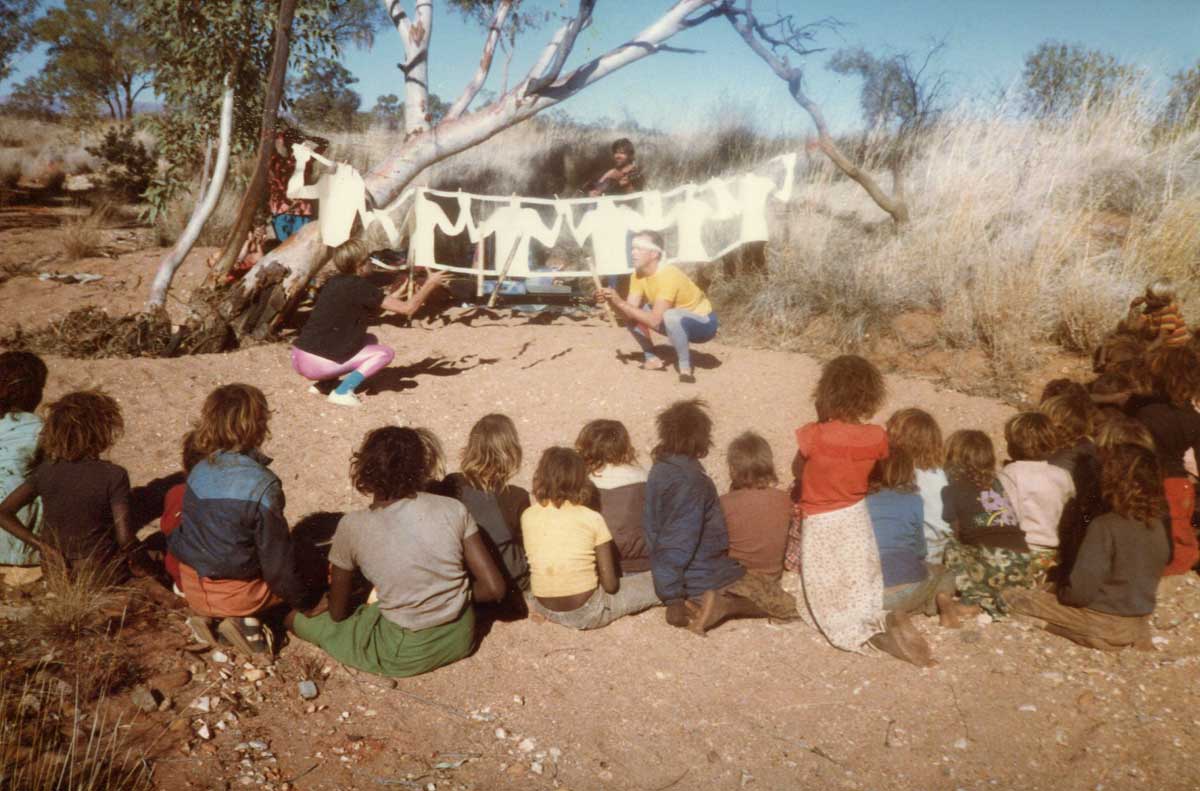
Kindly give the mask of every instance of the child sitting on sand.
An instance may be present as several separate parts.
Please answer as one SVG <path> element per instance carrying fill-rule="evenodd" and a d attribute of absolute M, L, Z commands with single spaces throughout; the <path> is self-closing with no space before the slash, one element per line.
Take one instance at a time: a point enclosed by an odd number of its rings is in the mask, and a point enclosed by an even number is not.
<path fill-rule="evenodd" d="M 1088 647 L 1111 651 L 1130 645 L 1151 651 L 1149 619 L 1156 605 L 1157 587 L 1170 552 L 1168 534 L 1158 516 L 1165 510 L 1159 464 L 1151 451 L 1131 445 L 1124 445 L 1102 452 L 1102 489 L 1108 510 L 1090 523 L 1069 578 L 1059 586 L 1056 594 L 1040 590 L 1005 591 L 1004 598 L 1012 611 L 1039 619 L 1048 631 Z"/>
<path fill-rule="evenodd" d="M 620 421 L 600 419 L 591 421 L 584 426 L 576 439 L 575 448 L 587 464 L 589 478 L 596 491 L 595 502 L 588 504 L 603 516 L 616 545 L 620 574 L 641 573 L 651 570 L 642 523 L 647 473 L 637 462 L 637 455 L 625 426 Z"/>
<path fill-rule="evenodd" d="M 886 423 L 889 449 L 899 448 L 908 454 L 915 468 L 915 481 L 923 506 L 923 520 L 928 562 L 942 563 L 946 543 L 950 536 L 950 531 L 941 514 L 941 492 L 948 482 L 942 466 L 944 455 L 941 429 L 933 416 L 920 408 L 906 408 L 895 412 Z"/>
<path fill-rule="evenodd" d="M 533 504 L 522 515 L 522 531 L 531 571 L 530 609 L 547 620 L 580 630 L 600 628 L 623 616 L 637 613 L 661 604 L 655 592 L 652 574 L 646 572 L 617 577 L 617 556 L 612 537 L 601 514 L 581 504 L 592 495 L 585 462 L 575 450 L 563 447 L 551 447 L 543 453 L 533 478 Z"/>
<path fill-rule="evenodd" d="M 883 581 L 879 555 L 865 501 L 869 475 L 876 461 L 888 456 L 887 434 L 882 427 L 865 423 L 878 411 L 887 393 L 882 376 L 876 367 L 861 357 L 845 354 L 826 363 L 814 391 L 817 420 L 796 430 L 798 446 L 792 473 L 800 484 L 802 513 L 800 586 L 790 591 L 798 600 L 802 616 L 810 612 L 814 624 L 834 647 L 861 653 L 868 643 L 900 659 L 923 667 L 932 663 L 931 649 L 904 613 L 883 611 Z"/>
<path fill-rule="evenodd" d="M 1014 415 L 1005 424 L 1005 435 L 1009 460 L 998 476 L 1023 532 L 1033 558 L 1034 566 L 1040 580 L 1044 581 L 1056 562 L 1059 543 L 1059 524 L 1065 507 L 1076 492 L 1070 473 L 1061 467 L 1050 464 L 1049 459 L 1060 449 L 1059 436 L 1050 418 L 1039 412 L 1025 412 Z"/>
<path fill-rule="evenodd" d="M 924 504 L 918 491 L 913 461 L 906 451 L 892 447 L 887 458 L 876 462 L 869 479 L 870 494 L 865 498 L 878 548 L 883 576 L 883 606 L 885 610 L 909 613 L 920 612 L 927 616 L 939 615 L 941 625 L 948 628 L 960 628 L 962 618 L 978 614 L 979 607 L 958 605 L 954 600 L 956 589 L 954 574 L 941 565 L 927 562 Z"/>
<path fill-rule="evenodd" d="M 1059 526 L 1058 574 L 1063 578 L 1070 573 L 1076 552 L 1090 521 L 1102 511 L 1097 450 L 1092 438 L 1094 410 L 1087 392 L 1080 384 L 1075 387 L 1066 388 L 1042 401 L 1039 410 L 1049 418 L 1057 435 L 1058 450 L 1049 457 L 1050 464 L 1062 468 L 1071 476 L 1075 492 L 1064 507 Z"/>
<path fill-rule="evenodd" d="M 778 481 L 771 447 L 762 436 L 748 431 L 735 438 L 729 445 L 726 455 L 731 485 L 730 491 L 721 497 L 720 503 L 729 534 L 729 555 L 746 569 L 748 581 L 761 589 L 761 597 L 770 597 L 772 617 L 786 619 L 798 617 L 794 597 L 780 587 L 784 555 L 792 513 L 792 505 L 789 495 L 777 487 Z"/>
<path fill-rule="evenodd" d="M 37 355 L 22 351 L 11 351 L 0 354 L 0 501 L 5 498 L 27 479 L 34 466 L 39 434 L 42 428 L 42 420 L 33 412 L 41 402 L 47 375 L 46 365 Z M 0 530 L 0 577 L 13 586 L 34 582 L 41 574 L 36 549 L 10 532 Z M 39 503 L 35 500 L 16 512 L 15 517 L 34 537 L 41 531 L 42 513 Z"/>
<path fill-rule="evenodd" d="M 947 544 L 946 565 L 956 576 L 956 585 L 964 603 L 978 605 L 993 617 L 1001 616 L 1006 610 L 998 595 L 1007 587 L 1032 587 L 1037 583 L 1032 557 L 1013 508 L 996 476 L 996 458 L 993 444 L 986 433 L 976 430 L 959 430 L 947 439 L 945 467 L 949 482 L 943 493 L 943 517 L 951 527 L 954 538 Z"/>
<path fill-rule="evenodd" d="M 430 465 L 420 436 L 410 428 L 386 427 L 369 432 L 351 462 L 351 476 L 355 489 L 372 499 L 369 509 L 344 515 L 335 533 L 329 555 L 332 571 L 328 610 L 318 614 L 290 612 L 284 625 L 301 639 L 316 644 L 341 663 L 386 677 L 407 677 L 425 673 L 468 656 L 475 643 L 473 603 L 498 602 L 505 594 L 503 579 L 466 507 L 453 499 L 421 491 Z M 352 605 L 355 576 L 360 571 L 375 588 L 378 600 L 354 609 Z"/>
<path fill-rule="evenodd" d="M 262 624 L 261 615 L 285 603 L 298 610 L 307 607 L 312 598 L 298 570 L 293 543 L 283 512 L 284 496 L 281 481 L 266 466 L 271 462 L 259 449 L 268 436 L 269 407 L 263 392 L 247 384 L 230 384 L 216 388 L 207 397 L 193 431 L 194 451 L 202 457 L 188 475 L 180 524 L 167 538 L 168 550 L 180 561 L 180 587 L 192 612 L 187 622 L 200 642 L 215 643 L 210 619 L 221 619 L 217 631 L 244 654 L 272 654 L 271 632 Z"/>
<path fill-rule="evenodd" d="M 126 560 L 132 561 L 131 568 L 140 576 L 144 573 L 140 559 L 129 554 L 138 546 L 130 521 L 129 476 L 124 468 L 102 458 L 124 430 L 121 412 L 115 400 L 98 390 L 72 392 L 49 406 L 38 446 L 42 460 L 25 481 L 0 504 L 0 526 L 42 554 L 43 566 L 48 562 L 64 563 L 71 572 L 94 574 L 106 583 L 119 582 L 127 578 Z M 44 510 L 44 526 L 40 535 L 34 535 L 16 516 L 39 496 Z"/>
<path fill-rule="evenodd" d="M 1162 345 L 1170 347 L 1184 347 L 1190 342 L 1191 336 L 1176 299 L 1176 287 L 1170 279 L 1162 278 L 1148 285 L 1145 294 L 1134 299 L 1131 303 L 1126 325 L 1153 345 Z"/>
<path fill-rule="evenodd" d="M 529 493 L 525 489 L 508 483 L 521 467 L 522 450 L 516 428 L 511 419 L 504 414 L 489 414 L 481 418 L 472 426 L 461 459 L 460 472 L 448 475 L 441 490 L 462 502 L 483 532 L 484 538 L 502 571 L 509 590 L 514 592 L 527 591 L 529 587 L 529 569 L 521 534 L 521 515 L 530 503 Z"/>

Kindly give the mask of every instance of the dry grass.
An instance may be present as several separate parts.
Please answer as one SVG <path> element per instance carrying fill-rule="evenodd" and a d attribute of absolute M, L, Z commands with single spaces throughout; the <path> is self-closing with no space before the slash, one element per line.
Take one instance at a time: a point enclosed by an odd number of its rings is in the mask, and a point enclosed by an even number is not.
<path fill-rule="evenodd" d="M 92 207 L 88 213 L 69 217 L 61 224 L 60 237 L 63 254 L 71 261 L 98 256 L 104 251 L 104 229 L 111 217 L 111 208 L 105 204 Z"/>
<path fill-rule="evenodd" d="M 129 597 L 127 591 L 112 584 L 118 573 L 118 566 L 77 563 L 69 572 L 59 564 L 45 563 L 46 597 L 25 625 L 24 634 L 31 641 L 63 642 L 103 634 L 112 616 L 120 614 Z"/>

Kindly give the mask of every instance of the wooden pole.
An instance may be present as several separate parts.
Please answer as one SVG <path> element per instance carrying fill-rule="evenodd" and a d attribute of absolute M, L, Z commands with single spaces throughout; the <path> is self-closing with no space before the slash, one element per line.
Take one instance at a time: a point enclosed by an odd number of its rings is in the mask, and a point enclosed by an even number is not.
<path fill-rule="evenodd" d="M 488 301 L 488 308 L 493 308 L 500 291 L 501 287 L 512 264 L 521 241 L 519 236 L 514 242 L 512 247 L 499 274 L 495 287 Z"/>
<path fill-rule="evenodd" d="M 597 267 L 594 257 L 589 257 L 589 266 L 591 273 L 597 295 L 603 286 L 598 276 Z M 619 325 L 613 307 L 606 299 L 604 305 L 605 311 L 612 326 L 617 328 Z"/>
<path fill-rule="evenodd" d="M 486 239 L 482 237 L 477 244 L 475 250 L 475 254 L 474 267 L 477 271 L 476 280 L 476 297 L 480 299 L 483 295 L 484 281 L 484 263 L 486 247 Z"/>

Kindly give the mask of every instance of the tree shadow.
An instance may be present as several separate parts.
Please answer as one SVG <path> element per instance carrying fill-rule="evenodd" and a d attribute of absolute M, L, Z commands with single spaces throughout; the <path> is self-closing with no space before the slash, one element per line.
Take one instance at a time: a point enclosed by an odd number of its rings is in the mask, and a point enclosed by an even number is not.
<path fill-rule="evenodd" d="M 415 388 L 419 385 L 417 379 L 422 376 L 446 377 L 459 375 L 482 365 L 489 365 L 499 361 L 499 357 L 479 357 L 473 354 L 467 354 L 454 361 L 444 357 L 427 357 L 411 365 L 389 367 L 367 380 L 363 388 L 363 393 L 398 392 Z"/>

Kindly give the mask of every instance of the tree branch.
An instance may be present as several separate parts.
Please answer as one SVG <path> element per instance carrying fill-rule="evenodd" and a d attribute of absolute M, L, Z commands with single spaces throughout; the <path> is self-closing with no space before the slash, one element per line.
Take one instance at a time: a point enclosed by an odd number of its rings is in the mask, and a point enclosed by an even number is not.
<path fill-rule="evenodd" d="M 575 16 L 557 32 L 529 74 L 523 93 L 523 98 L 539 94 L 558 79 L 567 58 L 572 50 L 579 32 L 590 22 L 596 0 L 579 0 L 579 7 Z"/>
<path fill-rule="evenodd" d="M 461 116 L 478 94 L 489 74 L 497 44 L 500 40 L 501 30 L 512 8 L 513 0 L 501 0 L 496 8 L 489 26 L 482 53 L 479 66 L 474 76 L 463 92 L 446 113 L 444 118 L 452 120 Z"/>

